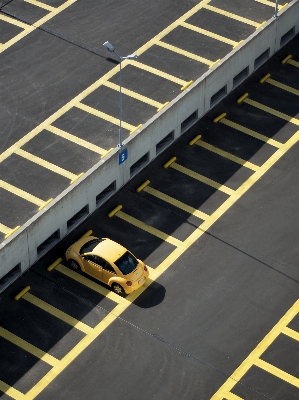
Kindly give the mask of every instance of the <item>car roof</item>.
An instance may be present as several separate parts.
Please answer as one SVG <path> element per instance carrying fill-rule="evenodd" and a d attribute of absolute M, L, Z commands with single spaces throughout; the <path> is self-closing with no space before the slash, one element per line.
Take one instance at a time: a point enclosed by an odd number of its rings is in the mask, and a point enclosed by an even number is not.
<path fill-rule="evenodd" d="M 92 254 L 105 258 L 108 261 L 113 263 L 123 255 L 127 250 L 126 248 L 110 239 L 106 239 L 101 242 L 93 249 Z"/>

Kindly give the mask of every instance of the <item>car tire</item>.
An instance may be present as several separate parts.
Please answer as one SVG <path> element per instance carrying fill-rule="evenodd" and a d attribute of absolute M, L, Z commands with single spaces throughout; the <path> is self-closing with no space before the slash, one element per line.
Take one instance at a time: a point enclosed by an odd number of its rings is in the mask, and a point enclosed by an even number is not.
<path fill-rule="evenodd" d="M 71 268 L 76 271 L 80 270 L 80 266 L 79 265 L 75 260 L 71 259 L 68 261 Z"/>
<path fill-rule="evenodd" d="M 120 284 L 116 283 L 113 283 L 112 286 L 112 290 L 117 294 L 122 297 L 125 297 L 126 295 L 126 294 L 123 288 Z"/>

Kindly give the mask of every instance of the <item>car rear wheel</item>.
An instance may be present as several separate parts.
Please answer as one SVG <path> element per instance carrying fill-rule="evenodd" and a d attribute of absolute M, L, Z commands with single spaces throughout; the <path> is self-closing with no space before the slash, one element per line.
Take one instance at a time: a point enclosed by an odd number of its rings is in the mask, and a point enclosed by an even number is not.
<path fill-rule="evenodd" d="M 75 260 L 71 259 L 70 258 L 69 263 L 70 267 L 75 270 L 79 270 L 80 269 L 79 265 Z"/>
<path fill-rule="evenodd" d="M 113 291 L 117 294 L 123 297 L 126 295 L 126 294 L 123 288 L 120 284 L 116 283 L 113 283 L 112 286 Z"/>

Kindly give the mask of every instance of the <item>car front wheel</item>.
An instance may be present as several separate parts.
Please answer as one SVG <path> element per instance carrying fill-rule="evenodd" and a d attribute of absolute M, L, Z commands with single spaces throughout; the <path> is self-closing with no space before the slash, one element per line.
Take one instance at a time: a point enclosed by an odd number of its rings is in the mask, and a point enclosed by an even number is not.
<path fill-rule="evenodd" d="M 117 294 L 123 297 L 127 295 L 126 294 L 123 288 L 120 284 L 116 283 L 113 283 L 112 286 L 113 291 Z"/>
<path fill-rule="evenodd" d="M 70 258 L 69 263 L 70 267 L 74 270 L 78 270 L 80 269 L 79 265 L 75 260 L 71 259 Z"/>

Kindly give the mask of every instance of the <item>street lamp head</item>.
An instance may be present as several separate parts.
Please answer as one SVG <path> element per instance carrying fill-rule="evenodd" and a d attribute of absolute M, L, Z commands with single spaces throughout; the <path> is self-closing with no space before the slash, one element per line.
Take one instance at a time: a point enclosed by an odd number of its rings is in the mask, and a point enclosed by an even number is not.
<path fill-rule="evenodd" d="M 127 59 L 137 59 L 138 56 L 136 54 L 132 54 L 125 57 Z"/>
<path fill-rule="evenodd" d="M 114 46 L 109 42 L 107 41 L 102 45 L 105 46 L 108 51 L 112 52 L 116 51 L 115 50 Z"/>

